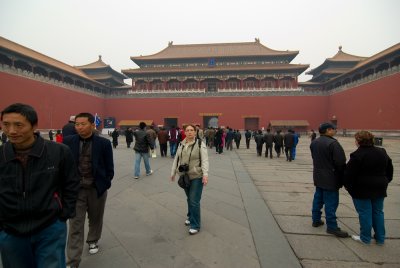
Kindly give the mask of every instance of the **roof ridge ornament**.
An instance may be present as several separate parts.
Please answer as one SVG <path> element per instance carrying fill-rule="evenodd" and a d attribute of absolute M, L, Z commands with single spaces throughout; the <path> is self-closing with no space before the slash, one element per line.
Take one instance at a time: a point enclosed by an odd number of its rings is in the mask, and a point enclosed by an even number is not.
<path fill-rule="evenodd" d="M 342 51 L 342 47 L 343 46 L 339 45 L 339 51 Z"/>
<path fill-rule="evenodd" d="M 259 38 L 255 38 L 255 43 L 260 43 L 260 39 Z"/>
<path fill-rule="evenodd" d="M 169 41 L 168 44 L 169 47 L 173 45 L 173 41 Z"/>
<path fill-rule="evenodd" d="M 102 61 L 102 56 L 101 55 L 97 56 L 99 57 L 98 61 Z"/>

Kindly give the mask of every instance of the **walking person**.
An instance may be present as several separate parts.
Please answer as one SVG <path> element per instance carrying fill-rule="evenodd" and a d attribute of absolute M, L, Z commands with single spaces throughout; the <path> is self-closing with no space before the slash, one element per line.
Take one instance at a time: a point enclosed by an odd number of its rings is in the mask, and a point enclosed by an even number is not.
<path fill-rule="evenodd" d="M 294 141 L 292 149 L 292 160 L 295 160 L 296 156 L 296 148 L 299 141 L 299 137 L 300 137 L 298 133 L 295 132 L 295 130 L 292 130 L 292 133 L 294 137 Z"/>
<path fill-rule="evenodd" d="M 221 154 L 223 151 L 223 145 L 224 147 L 223 138 L 224 133 L 223 129 L 219 128 L 218 128 L 215 135 L 215 139 L 214 144 L 215 144 L 216 152 L 217 154 Z"/>
<path fill-rule="evenodd" d="M 125 137 L 127 145 L 127 148 L 130 148 L 131 144 L 133 141 L 133 132 L 131 127 L 130 127 L 126 129 L 125 132 Z"/>
<path fill-rule="evenodd" d="M 145 166 L 146 172 L 146 176 L 150 176 L 153 172 L 151 169 L 149 161 L 149 148 L 154 151 L 154 141 L 146 131 L 145 129 L 146 127 L 146 123 L 142 122 L 140 122 L 139 127 L 139 129 L 134 132 L 135 142 L 134 148 L 135 152 L 134 180 L 135 179 L 139 179 L 140 175 L 140 167 L 142 157 Z"/>
<path fill-rule="evenodd" d="M 281 130 L 278 130 L 274 136 L 274 141 L 275 145 L 274 147 L 276 154 L 277 152 L 277 157 L 279 158 L 281 154 L 281 151 L 283 147 L 284 138 L 281 133 Z"/>
<path fill-rule="evenodd" d="M 54 134 L 52 130 L 49 130 L 48 134 L 50 142 L 51 140 L 52 142 L 54 138 Z"/>
<path fill-rule="evenodd" d="M 176 174 L 182 175 L 186 173 L 190 179 L 190 185 L 188 189 L 185 189 L 185 193 L 187 198 L 187 204 L 188 208 L 187 217 L 185 221 L 185 225 L 189 226 L 188 234 L 192 235 L 197 234 L 201 228 L 201 221 L 200 204 L 203 187 L 207 185 L 208 181 L 208 173 L 209 165 L 207 148 L 204 142 L 196 138 L 196 129 L 194 125 L 190 124 L 185 127 L 186 137 L 178 148 L 172 167 L 170 180 L 174 181 Z"/>
<path fill-rule="evenodd" d="M 337 222 L 336 211 L 339 204 L 339 189 L 344 185 L 342 184 L 346 162 L 346 157 L 343 149 L 339 142 L 333 137 L 336 133 L 336 127 L 330 123 L 322 123 L 319 128 L 320 137 L 314 140 L 310 146 L 311 154 L 313 161 L 313 179 L 315 187 L 315 190 L 312 207 L 312 227 L 319 227 L 325 223 L 320 219 L 322 214 L 321 210 L 324 205 L 325 209 L 325 214 L 327 227 L 326 232 L 339 237 L 348 237 L 348 233 L 339 229 Z"/>
<path fill-rule="evenodd" d="M 75 127 L 75 116 L 73 115 L 71 116 L 70 117 L 68 123 L 64 125 L 62 129 L 62 133 L 64 137 L 71 135 L 73 135 L 77 134 Z"/>
<path fill-rule="evenodd" d="M 311 142 L 316 139 L 316 135 L 317 136 L 314 130 L 312 128 L 310 136 Z"/>
<path fill-rule="evenodd" d="M 233 147 L 233 142 L 235 135 L 231 128 L 228 128 L 228 130 L 226 136 L 226 150 L 228 150 L 232 151 Z"/>
<path fill-rule="evenodd" d="M 56 133 L 56 142 L 59 143 L 63 143 L 63 135 L 61 131 L 62 130 L 57 130 Z"/>
<path fill-rule="evenodd" d="M 293 160 L 292 151 L 293 153 L 292 149 L 294 145 L 295 141 L 295 136 L 294 138 L 293 132 L 290 128 L 287 133 L 284 136 L 284 145 L 285 149 L 286 161 L 292 162 L 291 161 Z"/>
<path fill-rule="evenodd" d="M 268 158 L 268 152 L 269 154 L 271 159 L 273 158 L 272 151 L 274 139 L 274 135 L 272 134 L 270 129 L 268 127 L 266 134 L 264 134 L 264 141 L 266 145 L 265 153 L 265 157 Z"/>
<path fill-rule="evenodd" d="M 112 133 L 111 132 L 112 142 L 113 148 L 116 149 L 118 145 L 118 142 L 119 132 L 117 128 L 116 127 Z"/>
<path fill-rule="evenodd" d="M 160 146 L 160 151 L 161 157 L 166 157 L 167 155 L 167 148 L 168 148 L 167 144 L 169 137 L 167 132 L 164 127 L 161 127 L 160 130 L 157 135 Z"/>
<path fill-rule="evenodd" d="M 262 153 L 262 150 L 264 141 L 263 137 L 262 130 L 258 130 L 257 133 L 254 138 L 255 140 L 257 153 L 258 154 L 256 155 L 261 157 Z"/>
<path fill-rule="evenodd" d="M 355 141 L 357 146 L 357 150 L 350 154 L 350 159 L 346 167 L 344 181 L 344 186 L 351 196 L 353 200 L 354 205 L 359 217 L 360 230 L 359 235 L 352 235 L 353 240 L 366 244 L 370 244 L 371 238 L 371 229 L 373 229 L 376 243 L 380 245 L 384 244 L 385 239 L 384 204 L 384 199 L 387 195 L 387 188 L 389 183 L 393 178 L 393 165 L 391 159 L 383 148 L 374 147 L 374 137 L 369 131 L 360 131 L 355 134 Z"/>
<path fill-rule="evenodd" d="M 250 131 L 248 130 L 246 130 L 245 134 L 246 148 L 249 149 L 251 137 L 252 135 Z"/>
<path fill-rule="evenodd" d="M 208 145 L 211 150 L 214 146 L 215 141 L 216 129 L 215 129 L 211 127 L 210 126 L 208 133 Z"/>
<path fill-rule="evenodd" d="M 9 106 L 1 112 L 1 120 L 3 129 L 10 141 L 0 146 L 0 179 L 1 183 L 0 192 L 0 250 L 2 267 L 6 268 L 23 267 L 52 267 L 65 268 L 66 264 L 65 255 L 65 248 L 67 232 L 66 220 L 75 216 L 75 204 L 79 188 L 79 179 L 70 149 L 65 145 L 45 140 L 39 136 L 35 135 L 38 119 L 36 111 L 29 105 L 18 103 Z"/>
<path fill-rule="evenodd" d="M 95 124 L 95 119 L 93 115 L 89 113 L 79 113 L 75 119 L 75 127 L 78 134 L 68 136 L 64 139 L 64 143 L 71 149 L 77 168 L 77 171 L 80 177 L 80 188 L 76 205 L 76 216 L 69 221 L 69 231 L 67 247 L 67 253 L 68 265 L 71 267 L 78 267 L 80 263 L 84 245 L 85 225 L 86 214 L 90 223 L 88 223 L 89 228 L 86 240 L 90 254 L 96 254 L 99 250 L 98 242 L 101 238 L 105 205 L 107 197 L 107 191 L 111 186 L 111 181 L 114 175 L 113 151 L 109 140 L 100 136 L 94 134 Z"/>
<path fill-rule="evenodd" d="M 178 136 L 179 132 L 178 131 L 174 125 L 172 125 L 172 126 L 168 133 L 169 134 L 169 138 L 170 152 L 171 157 L 174 158 L 176 154 L 177 147 L 178 141 Z"/>
<path fill-rule="evenodd" d="M 239 149 L 242 136 L 239 130 L 237 130 L 233 133 L 235 134 L 234 139 L 235 140 L 236 148 Z"/>

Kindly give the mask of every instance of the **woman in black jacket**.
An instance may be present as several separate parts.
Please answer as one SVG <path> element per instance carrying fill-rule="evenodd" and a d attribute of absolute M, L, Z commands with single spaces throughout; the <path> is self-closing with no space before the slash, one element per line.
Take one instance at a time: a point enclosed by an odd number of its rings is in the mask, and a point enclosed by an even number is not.
<path fill-rule="evenodd" d="M 374 137 L 369 131 L 360 131 L 355 134 L 355 139 L 358 149 L 350 154 L 350 159 L 346 166 L 344 182 L 345 187 L 353 199 L 353 202 L 359 216 L 360 228 L 360 235 L 352 235 L 353 239 L 362 243 L 369 244 L 371 240 L 371 229 L 373 228 L 375 233 L 374 236 L 377 244 L 383 244 L 385 239 L 384 213 L 383 210 L 384 199 L 387 195 L 386 191 L 388 184 L 393 178 L 393 167 L 391 159 L 383 148 L 374 147 Z"/>

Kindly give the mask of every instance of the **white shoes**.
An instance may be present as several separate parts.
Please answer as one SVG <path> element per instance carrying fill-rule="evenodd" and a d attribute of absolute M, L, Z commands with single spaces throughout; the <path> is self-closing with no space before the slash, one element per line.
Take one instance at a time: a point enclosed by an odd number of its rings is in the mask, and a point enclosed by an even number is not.
<path fill-rule="evenodd" d="M 149 170 L 151 171 L 145 175 L 148 176 L 149 176 L 153 174 L 153 170 Z"/>
<path fill-rule="evenodd" d="M 89 246 L 89 253 L 92 254 L 96 254 L 99 250 L 99 248 L 97 244 L 95 243 L 90 243 Z"/>
<path fill-rule="evenodd" d="M 190 235 L 194 235 L 198 233 L 199 231 L 200 230 L 190 228 L 189 231 L 189 233 Z"/>
<path fill-rule="evenodd" d="M 368 244 L 362 241 L 360 237 L 361 236 L 355 235 L 351 235 L 351 237 L 353 240 L 365 245 L 369 245 Z"/>
<path fill-rule="evenodd" d="M 190 221 L 187 219 L 186 219 L 184 224 L 187 226 L 191 225 L 190 224 Z"/>

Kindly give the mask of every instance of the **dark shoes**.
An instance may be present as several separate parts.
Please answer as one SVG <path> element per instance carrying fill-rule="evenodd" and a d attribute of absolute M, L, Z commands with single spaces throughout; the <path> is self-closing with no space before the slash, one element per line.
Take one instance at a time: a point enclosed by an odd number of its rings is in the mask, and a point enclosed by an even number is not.
<path fill-rule="evenodd" d="M 324 225 L 324 221 L 320 220 L 321 221 L 313 222 L 312 225 L 314 227 L 318 227 Z"/>
<path fill-rule="evenodd" d="M 335 229 L 327 229 L 327 231 L 326 232 L 330 234 L 332 234 L 338 237 L 344 238 L 349 237 L 348 233 L 344 231 L 340 231 L 342 230 L 339 228 Z"/>

